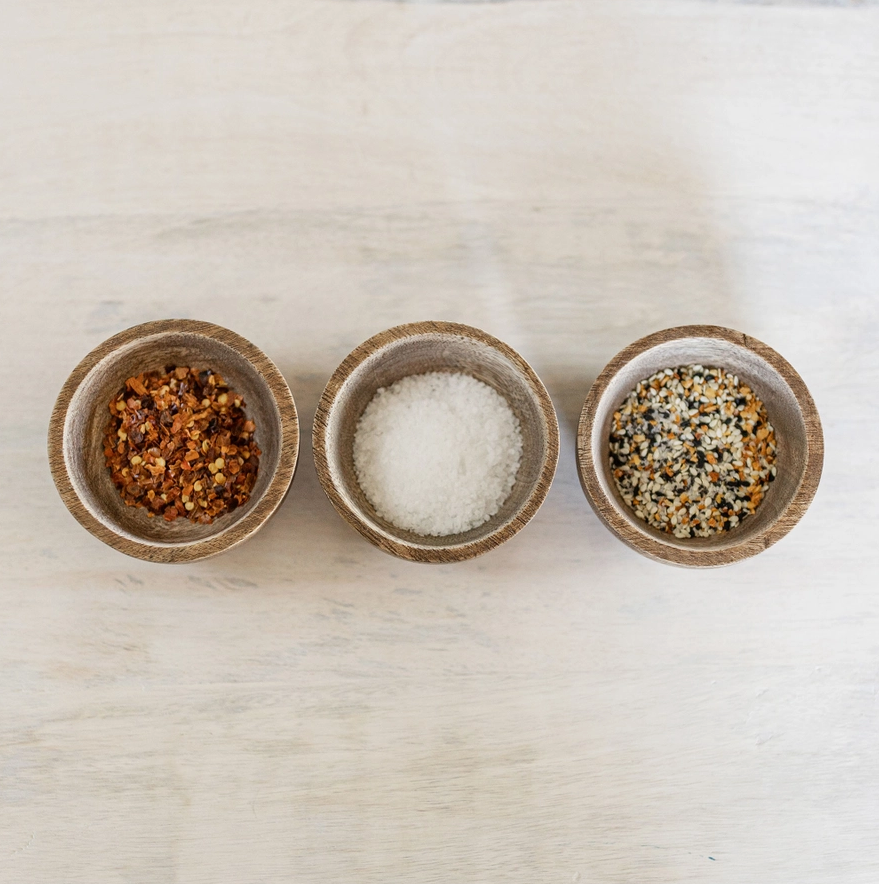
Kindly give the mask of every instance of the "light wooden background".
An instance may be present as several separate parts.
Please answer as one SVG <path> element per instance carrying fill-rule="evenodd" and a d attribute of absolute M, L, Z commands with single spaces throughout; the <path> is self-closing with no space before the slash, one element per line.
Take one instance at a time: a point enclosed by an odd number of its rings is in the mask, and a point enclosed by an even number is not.
<path fill-rule="evenodd" d="M 0 480 L 0 882 L 44 882 L 493 882 L 609 884 L 664 882 L 877 882 L 879 878 L 879 486 L 879 7 L 871 3 L 591 2 L 403 3 L 378 0 L 0 1 Z M 388 325 L 431 317 L 477 324 L 519 349 L 547 383 L 562 421 L 562 461 L 550 496 L 532 525 L 498 551 L 468 563 L 431 568 L 399 562 L 376 551 L 337 518 L 318 486 L 307 446 L 288 501 L 259 536 L 227 555 L 192 566 L 152 566 L 128 559 L 90 538 L 64 510 L 49 478 L 44 438 L 53 399 L 73 364 L 105 337 L 139 321 L 176 315 L 212 320 L 249 337 L 279 364 L 295 395 L 306 433 L 322 386 L 349 349 Z M 684 572 L 642 559 L 613 539 L 590 512 L 575 475 L 573 426 L 591 380 L 614 353 L 636 337 L 668 325 L 704 321 L 732 325 L 768 342 L 794 363 L 812 390 L 826 427 L 825 479 L 805 520 L 779 545 L 740 566 L 704 573 Z"/>

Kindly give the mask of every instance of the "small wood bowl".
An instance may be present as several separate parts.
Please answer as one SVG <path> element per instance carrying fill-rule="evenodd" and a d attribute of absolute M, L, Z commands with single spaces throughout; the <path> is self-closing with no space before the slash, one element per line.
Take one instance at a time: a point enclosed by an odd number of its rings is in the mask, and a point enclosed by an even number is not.
<path fill-rule="evenodd" d="M 738 331 L 714 326 L 693 325 L 663 330 L 636 341 L 615 356 L 598 377 L 587 396 L 580 419 L 577 440 L 578 467 L 583 488 L 597 515 L 614 534 L 640 553 L 657 560 L 685 567 L 716 567 L 739 561 L 763 551 L 790 531 L 806 511 L 819 485 L 823 462 L 823 437 L 818 413 L 803 380 L 786 360 L 765 344 Z M 777 437 L 776 477 L 755 513 L 730 530 L 707 538 L 680 539 L 651 527 L 639 519 L 619 495 L 609 465 L 609 438 L 612 416 L 639 381 L 662 369 L 691 364 L 728 369 L 754 390 L 765 405 Z"/>
<path fill-rule="evenodd" d="M 115 549 L 137 558 L 164 563 L 190 562 L 223 552 L 254 534 L 280 505 L 292 482 L 298 457 L 299 431 L 295 404 L 285 380 L 270 359 L 255 346 L 230 330 L 205 322 L 189 320 L 161 320 L 132 327 L 105 341 L 82 360 L 62 387 L 51 417 L 48 439 L 49 462 L 56 487 L 69 511 L 88 531 Z M 247 503 L 205 526 L 182 518 L 170 523 L 159 517 L 149 518 L 145 509 L 126 506 L 107 469 L 102 442 L 108 419 L 108 403 L 124 386 L 126 378 L 144 371 L 163 370 L 166 364 L 214 369 L 244 399 L 247 416 L 256 423 L 255 439 L 262 452 L 256 484 Z"/>
<path fill-rule="evenodd" d="M 385 552 L 413 561 L 442 563 L 455 562 L 478 556 L 500 545 L 522 529 L 538 510 L 550 487 L 558 460 L 559 436 L 557 420 L 549 396 L 534 370 L 509 346 L 476 328 L 450 322 L 420 322 L 394 327 L 371 338 L 354 350 L 333 373 L 321 398 L 314 420 L 313 447 L 317 474 L 326 493 L 338 513 L 362 535 Z M 378 389 L 407 376 L 439 371 L 463 372 L 491 386 L 507 400 L 520 422 L 523 441 L 522 459 L 514 487 L 499 511 L 484 524 L 462 533 L 433 538 L 398 528 L 378 515 L 359 487 L 353 464 L 353 443 L 358 420 Z"/>

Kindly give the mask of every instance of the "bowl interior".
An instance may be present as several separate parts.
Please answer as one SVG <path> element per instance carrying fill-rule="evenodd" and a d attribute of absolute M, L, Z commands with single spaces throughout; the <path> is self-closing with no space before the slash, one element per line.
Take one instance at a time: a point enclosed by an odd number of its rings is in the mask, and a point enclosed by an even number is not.
<path fill-rule="evenodd" d="M 692 337 L 663 342 L 639 354 L 621 368 L 610 380 L 597 406 L 593 420 L 591 446 L 598 480 L 606 496 L 614 502 L 620 515 L 642 534 L 667 545 L 688 550 L 720 550 L 735 546 L 760 534 L 774 524 L 793 500 L 803 479 L 807 462 L 808 444 L 805 422 L 794 392 L 776 369 L 756 353 L 728 341 L 705 337 Z M 620 496 L 609 465 L 609 438 L 612 416 L 639 381 L 662 369 L 690 364 L 701 364 L 707 368 L 720 367 L 735 373 L 740 381 L 750 386 L 764 403 L 777 440 L 776 477 L 756 511 L 731 530 L 705 538 L 681 539 L 649 526 L 638 518 Z"/>
<path fill-rule="evenodd" d="M 420 549 L 453 548 L 482 540 L 513 521 L 534 492 L 549 454 L 550 431 L 541 408 L 539 395 L 521 369 L 504 354 L 486 342 L 455 334 L 427 333 L 394 340 L 373 353 L 353 369 L 340 387 L 327 417 L 325 439 L 326 458 L 331 480 L 345 505 L 359 520 L 387 538 Z M 424 536 L 396 527 L 378 515 L 358 484 L 353 464 L 353 442 L 358 420 L 377 390 L 407 376 L 438 371 L 466 373 L 489 385 L 505 398 L 520 421 L 523 444 L 522 459 L 513 489 L 499 511 L 483 524 L 465 532 L 438 537 Z"/>
<path fill-rule="evenodd" d="M 96 364 L 78 386 L 69 403 L 63 434 L 63 452 L 72 485 L 83 504 L 100 522 L 113 531 L 130 539 L 155 545 L 184 545 L 220 534 L 239 522 L 251 511 L 265 493 L 278 466 L 281 454 L 280 441 L 282 437 L 281 415 L 270 389 L 258 371 L 246 358 L 224 343 L 202 334 L 182 331 L 148 335 L 119 347 Z M 170 523 L 159 517 L 148 517 L 145 509 L 126 506 L 117 488 L 113 485 L 103 452 L 103 438 L 109 419 L 108 403 L 122 389 L 127 378 L 144 371 L 162 371 L 170 365 L 210 368 L 219 373 L 230 387 L 243 397 L 246 415 L 256 423 L 255 439 L 262 453 L 256 484 L 247 503 L 207 525 L 195 524 L 183 518 Z"/>

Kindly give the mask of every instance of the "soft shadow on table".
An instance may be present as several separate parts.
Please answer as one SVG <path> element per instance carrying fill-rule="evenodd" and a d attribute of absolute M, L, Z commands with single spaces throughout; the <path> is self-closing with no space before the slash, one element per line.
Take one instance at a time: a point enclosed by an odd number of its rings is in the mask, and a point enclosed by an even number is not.
<path fill-rule="evenodd" d="M 282 505 L 267 525 L 253 538 L 230 553 L 229 559 L 236 558 L 236 567 L 252 568 L 255 573 L 270 571 L 274 579 L 289 579 L 299 583 L 305 577 L 323 582 L 362 559 L 362 553 L 373 553 L 372 548 L 337 515 L 320 485 L 314 467 L 311 438 L 313 416 L 329 372 L 315 372 L 312 367 L 293 366 L 282 362 L 278 365 L 294 392 L 300 424 L 300 450 L 294 481 Z"/>
<path fill-rule="evenodd" d="M 427 234 L 419 208 L 396 209 L 393 238 L 378 221 L 388 209 L 376 209 L 375 229 L 337 219 L 336 246 L 350 261 L 359 262 L 376 296 L 367 315 L 352 295 L 350 314 L 357 323 L 341 324 L 336 334 L 345 341 L 336 357 L 384 327 L 422 317 L 453 319 L 482 327 L 513 345 L 536 369 L 552 397 L 560 425 L 560 459 L 553 487 L 541 510 L 520 535 L 480 559 L 451 566 L 425 567 L 391 558 L 370 545 L 337 515 L 316 479 L 311 450 L 311 421 L 323 387 L 337 364 L 328 352 L 320 365 L 278 361 L 296 397 L 302 433 L 299 462 L 293 486 L 277 514 L 255 537 L 223 557 L 222 570 L 253 574 L 256 583 L 295 586 L 297 593 L 317 593 L 323 586 L 355 583 L 416 585 L 427 589 L 470 582 L 486 569 L 502 584 L 513 574 L 518 591 L 530 593 L 527 574 L 537 583 L 571 577 L 588 565 L 609 579 L 633 564 L 633 554 L 598 524 L 580 488 L 575 461 L 576 427 L 589 387 L 607 362 L 628 343 L 664 327 L 703 322 L 740 327 L 724 242 L 700 176 L 658 135 L 651 139 L 649 155 L 631 145 L 620 161 L 644 178 L 640 183 L 621 176 L 616 194 L 613 181 L 590 172 L 571 184 L 567 201 L 548 203 L 537 213 L 531 205 L 464 198 L 437 207 Z M 416 247 L 426 237 L 435 237 L 439 248 L 428 257 Z M 219 574 L 220 563 L 208 561 L 199 567 Z"/>
<path fill-rule="evenodd" d="M 311 440 L 312 418 L 331 367 L 324 372 L 282 362 L 278 365 L 295 394 L 301 434 L 299 459 L 295 478 L 287 497 L 272 519 L 252 539 L 223 555 L 189 567 L 213 586 L 231 588 L 246 586 L 249 593 L 264 585 L 307 596 L 318 597 L 328 585 L 354 583 L 387 584 L 390 593 L 394 586 L 413 587 L 413 593 L 435 585 L 466 585 L 483 572 L 496 573 L 500 587 L 506 580 L 505 574 L 545 574 L 547 556 L 558 562 L 548 538 L 542 537 L 564 513 L 552 513 L 553 506 L 547 503 L 532 523 L 508 544 L 478 559 L 451 565 L 422 565 L 395 559 L 369 544 L 336 513 L 320 485 L 314 468 Z M 569 472 L 568 452 L 563 450 L 556 486 L 568 484 L 562 474 Z M 582 518 L 586 513 L 586 502 L 574 495 L 574 507 Z M 576 563 L 578 554 L 576 550 L 566 556 Z"/>
<path fill-rule="evenodd" d="M 631 35 L 621 23 L 600 17 L 579 20 L 585 42 L 561 43 L 545 58 L 518 27 L 503 31 L 504 54 L 486 59 L 472 54 L 472 44 L 493 48 L 499 39 L 495 17 L 486 9 L 470 16 L 466 40 L 454 29 L 438 44 L 427 30 L 402 31 L 385 50 L 396 63 L 403 57 L 413 80 L 395 82 L 375 121 L 367 117 L 350 135 L 364 152 L 362 174 L 351 178 L 348 198 L 330 211 L 301 210 L 293 177 L 278 180 L 278 212 L 258 212 L 185 231 L 178 246 L 163 237 L 162 248 L 211 257 L 232 278 L 246 267 L 271 267 L 273 272 L 255 281 L 277 316 L 301 314 L 323 341 L 286 362 L 281 354 L 292 342 L 254 323 L 253 335 L 263 341 L 291 384 L 300 414 L 302 441 L 296 479 L 281 509 L 255 537 L 216 561 L 195 566 L 208 573 L 247 572 L 266 585 L 293 584 L 303 593 L 318 585 L 402 580 L 429 587 L 463 581 L 486 568 L 502 583 L 514 572 L 521 592 L 527 580 L 565 579 L 590 560 L 609 578 L 632 562 L 631 555 L 596 522 L 578 483 L 574 456 L 577 421 L 589 386 L 610 358 L 629 343 L 660 328 L 691 323 L 739 324 L 727 236 L 697 144 L 686 135 L 693 112 L 689 80 L 668 73 L 668 82 L 657 82 L 654 62 L 665 58 L 663 49 L 641 34 L 644 54 L 632 53 Z M 371 546 L 336 515 L 315 476 L 310 443 L 311 419 L 326 380 L 349 349 L 385 327 L 424 318 L 456 320 L 482 328 L 515 347 L 542 377 L 555 403 L 562 435 L 557 479 L 542 509 L 520 535 L 483 558 L 453 566 L 426 568 L 393 559 Z M 358 30 L 338 76 L 357 76 L 363 89 L 384 96 L 383 67 L 374 63 L 374 45 Z M 416 170 L 405 186 L 396 177 L 402 166 L 386 152 L 392 148 Z M 574 75 L 579 88 L 559 88 Z M 192 263 L 199 273 L 211 260 Z"/>

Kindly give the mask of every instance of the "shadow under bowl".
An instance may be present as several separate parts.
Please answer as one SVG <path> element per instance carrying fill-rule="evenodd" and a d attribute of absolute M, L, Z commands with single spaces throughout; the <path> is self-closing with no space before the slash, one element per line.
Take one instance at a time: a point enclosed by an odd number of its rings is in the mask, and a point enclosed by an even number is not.
<path fill-rule="evenodd" d="M 715 567 L 742 560 L 761 552 L 789 532 L 804 514 L 816 492 L 823 466 L 823 435 L 816 407 L 803 381 L 789 363 L 769 346 L 740 332 L 716 326 L 695 325 L 662 330 L 632 343 L 612 359 L 591 387 L 582 410 L 577 437 L 578 468 L 583 489 L 599 518 L 615 535 L 637 551 L 653 559 L 685 567 Z M 776 476 L 759 507 L 736 527 L 710 537 L 682 539 L 646 525 L 621 498 L 610 469 L 609 445 L 612 417 L 637 383 L 662 369 L 694 364 L 723 368 L 736 374 L 764 403 L 777 440 Z"/>
<path fill-rule="evenodd" d="M 164 563 L 190 562 L 223 552 L 254 534 L 281 504 L 293 479 L 298 458 L 299 432 L 296 408 L 288 385 L 272 361 L 253 344 L 229 330 L 209 323 L 191 320 L 160 320 L 132 327 L 105 341 L 83 359 L 65 382 L 52 413 L 48 438 L 49 465 L 60 496 L 72 514 L 89 532 L 117 550 L 137 558 Z M 127 506 L 113 483 L 105 461 L 103 439 L 109 417 L 108 404 L 124 386 L 127 378 L 142 372 L 161 371 L 168 365 L 210 368 L 221 375 L 232 390 L 243 398 L 247 417 L 256 423 L 255 440 L 262 452 L 256 482 L 247 502 L 206 526 L 181 518 L 169 523 L 160 517 L 149 518 L 145 509 Z"/>
<path fill-rule="evenodd" d="M 376 335 L 355 349 L 340 365 L 327 383 L 315 416 L 313 432 L 314 459 L 319 479 L 335 510 L 364 537 L 387 553 L 413 561 L 439 563 L 466 560 L 495 548 L 521 530 L 539 509 L 550 487 L 558 459 L 559 436 L 557 420 L 549 396 L 534 370 L 508 345 L 477 329 L 452 322 L 419 322 L 395 327 Z M 514 487 L 498 512 L 483 524 L 465 532 L 438 537 L 426 536 L 397 527 L 379 515 L 359 486 L 354 467 L 353 448 L 358 419 L 379 388 L 386 387 L 407 376 L 432 372 L 463 372 L 487 384 L 504 397 L 519 420 L 524 448 Z"/>

